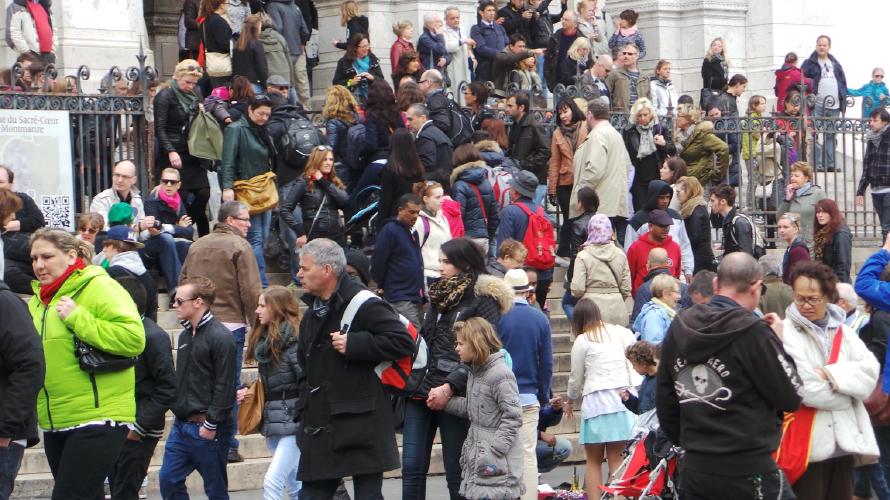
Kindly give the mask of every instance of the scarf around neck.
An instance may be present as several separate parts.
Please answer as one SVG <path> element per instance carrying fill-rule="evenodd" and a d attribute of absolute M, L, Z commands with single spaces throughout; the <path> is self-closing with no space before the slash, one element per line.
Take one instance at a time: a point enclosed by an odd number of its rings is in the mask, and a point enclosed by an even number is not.
<path fill-rule="evenodd" d="M 473 279 L 469 274 L 462 273 L 448 278 L 443 278 L 430 285 L 429 294 L 430 300 L 436 308 L 438 312 L 443 313 L 450 311 L 459 304 L 472 283 Z"/>
<path fill-rule="evenodd" d="M 675 309 L 669 306 L 657 298 L 653 297 L 651 300 L 655 305 L 663 309 L 667 314 L 670 320 L 673 320 L 677 313 Z"/>
<path fill-rule="evenodd" d="M 40 298 L 44 305 L 48 306 L 61 287 L 74 272 L 86 267 L 84 262 L 81 258 L 77 258 L 75 262 L 66 269 L 65 272 L 51 283 L 45 286 L 41 286 L 39 292 Z"/>
<path fill-rule="evenodd" d="M 259 364 L 266 364 L 276 359 L 272 354 L 272 347 L 269 341 L 269 337 L 266 332 L 257 342 L 254 354 L 256 359 Z M 293 328 L 286 322 L 279 323 L 279 337 L 277 341 L 277 350 L 280 352 L 287 348 L 290 343 L 296 340 Z"/>
<path fill-rule="evenodd" d="M 49 13 L 39 1 L 31 0 L 26 1 L 28 10 L 33 19 L 35 27 L 37 33 L 39 49 L 41 53 L 51 53 L 53 50 L 53 32 Z"/>
<path fill-rule="evenodd" d="M 695 209 L 695 208 L 699 206 L 703 206 L 707 208 L 708 204 L 701 193 L 700 195 L 687 199 L 686 202 L 682 203 L 679 211 L 682 218 L 685 219 L 689 217 Z"/>
<path fill-rule="evenodd" d="M 654 141 L 654 137 L 653 130 L 656 120 L 652 120 L 647 124 L 643 125 L 637 124 L 635 127 L 639 134 L 639 145 L 637 154 L 637 158 L 640 159 L 644 158 L 652 154 L 657 150 Z"/>
<path fill-rule="evenodd" d="M 621 36 L 627 37 L 632 36 L 636 34 L 638 30 L 637 26 L 636 25 L 628 28 L 623 28 L 619 29 L 619 32 Z"/>
<path fill-rule="evenodd" d="M 810 192 L 813 187 L 812 183 L 809 181 L 807 181 L 799 188 L 795 191 L 795 197 L 806 195 L 809 191 Z"/>
<path fill-rule="evenodd" d="M 879 131 L 875 132 L 869 129 L 866 134 L 866 139 L 872 144 L 875 149 L 879 148 L 881 144 L 881 140 L 883 135 L 887 130 L 890 125 L 890 123 L 881 128 Z"/>
<path fill-rule="evenodd" d="M 192 92 L 187 93 L 180 90 L 178 83 L 174 78 L 170 86 L 180 106 L 186 115 L 190 114 L 195 102 L 197 101 L 197 96 Z"/>
<path fill-rule="evenodd" d="M 577 141 L 580 122 L 573 123 L 567 126 L 562 124 L 560 121 L 559 129 L 568 143 L 570 144 L 573 150 L 578 148 Z"/>
<path fill-rule="evenodd" d="M 158 189 L 158 198 L 162 201 L 178 215 L 181 199 L 179 193 L 175 192 L 173 196 L 169 196 L 165 193 L 163 189 Z"/>

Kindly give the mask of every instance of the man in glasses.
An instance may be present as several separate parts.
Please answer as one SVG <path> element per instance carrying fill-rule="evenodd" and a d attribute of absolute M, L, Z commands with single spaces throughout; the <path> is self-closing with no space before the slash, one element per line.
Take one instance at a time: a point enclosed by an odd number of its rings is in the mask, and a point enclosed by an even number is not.
<path fill-rule="evenodd" d="M 174 307 L 177 317 L 186 327 L 178 337 L 176 371 L 177 390 L 172 410 L 176 417 L 166 443 L 162 466 L 159 475 L 161 494 L 164 498 L 187 498 L 186 478 L 197 468 L 202 477 L 205 491 L 210 498 L 228 499 L 228 482 L 226 470 L 229 442 L 234 432 L 232 409 L 235 403 L 235 382 L 236 346 L 227 328 L 211 312 L 218 290 L 222 291 L 232 283 L 220 283 L 219 288 L 206 277 L 195 276 L 183 281 L 177 289 Z M 249 246 L 244 254 L 253 256 Z"/>
<path fill-rule="evenodd" d="M 754 258 L 744 253 L 736 252 L 726 256 L 721 263 L 714 281 L 715 295 L 708 304 L 700 304 L 679 313 L 673 321 L 662 345 L 662 354 L 657 375 L 656 409 L 662 430 L 673 444 L 681 446 L 686 452 L 681 488 L 691 498 L 753 499 L 757 490 L 765 498 L 779 498 L 779 492 L 791 488 L 773 458 L 782 434 L 782 413 L 795 411 L 801 402 L 802 383 L 792 359 L 785 351 L 782 344 L 783 323 L 776 314 L 768 314 L 762 319 L 753 313 L 759 302 L 762 288 L 762 273 Z"/>
<path fill-rule="evenodd" d="M 250 215 L 247 206 L 237 200 L 222 203 L 218 217 L 219 221 L 212 232 L 193 243 L 183 264 L 179 283 L 184 283 L 192 276 L 212 276 L 217 289 L 212 307 L 213 314 L 230 332 L 237 346 L 236 359 L 232 369 L 235 375 L 234 385 L 240 385 L 242 362 L 247 325 L 254 323 L 258 297 L 262 289 L 257 262 L 252 249 L 246 238 L 250 223 Z M 238 453 L 238 442 L 231 436 L 229 443 L 229 461 L 244 461 Z M 237 404 L 233 412 L 235 431 L 237 435 Z M 178 290 L 176 300 L 180 298 Z"/>
<path fill-rule="evenodd" d="M 606 79 L 606 83 L 612 104 L 612 112 L 628 112 L 635 101 L 640 97 L 648 97 L 650 93 L 650 81 L 648 77 L 641 78 L 641 74 L 637 64 L 639 56 L 639 49 L 634 43 L 628 43 L 618 48 L 618 67 L 610 73 Z"/>
<path fill-rule="evenodd" d="M 108 217 L 109 211 L 115 203 L 126 203 L 131 206 L 134 212 L 134 220 L 130 227 L 135 232 L 140 232 L 155 226 L 155 217 L 146 217 L 143 200 L 136 185 L 138 181 L 136 165 L 131 160 L 122 160 L 115 164 L 112 170 L 112 187 L 105 190 L 95 195 L 90 205 L 90 212 L 99 213 L 105 221 L 105 231 L 109 228 Z"/>
<path fill-rule="evenodd" d="M 42 212 L 31 197 L 24 193 L 15 191 L 14 180 L 14 172 L 8 167 L 0 165 L 0 190 L 7 190 L 15 193 L 22 200 L 22 208 L 15 212 L 14 218 L 2 227 L 2 249 L 5 269 L 2 278 L 14 293 L 32 293 L 31 286 L 31 280 L 35 279 L 31 263 L 30 252 L 30 237 L 33 232 L 46 225 Z"/>

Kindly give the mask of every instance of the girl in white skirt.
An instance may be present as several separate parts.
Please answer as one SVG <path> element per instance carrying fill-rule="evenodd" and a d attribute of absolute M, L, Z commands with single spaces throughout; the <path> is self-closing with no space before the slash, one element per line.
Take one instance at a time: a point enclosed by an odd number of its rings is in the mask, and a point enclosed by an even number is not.
<path fill-rule="evenodd" d="M 574 401 L 581 399 L 581 410 L 582 416 L 579 441 L 585 447 L 586 457 L 585 486 L 588 498 L 599 498 L 601 491 L 597 488 L 602 484 L 601 465 L 605 455 L 611 475 L 621 463 L 621 453 L 632 432 L 634 417 L 623 405 L 619 394 L 624 390 L 636 387 L 639 383 L 639 377 L 624 356 L 625 349 L 635 342 L 634 334 L 626 328 L 617 325 L 604 323 L 598 306 L 589 299 L 582 299 L 576 305 L 572 322 L 575 338 L 571 355 L 571 372 L 568 384 L 568 397 Z"/>

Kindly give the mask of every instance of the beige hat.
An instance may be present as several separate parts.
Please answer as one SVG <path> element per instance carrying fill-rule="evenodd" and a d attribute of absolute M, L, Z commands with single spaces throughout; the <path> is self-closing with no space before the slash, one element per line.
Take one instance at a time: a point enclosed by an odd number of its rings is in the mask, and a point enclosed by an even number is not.
<path fill-rule="evenodd" d="M 505 274 L 504 279 L 507 285 L 511 287 L 516 294 L 524 293 L 532 290 L 528 278 L 527 273 L 522 269 L 511 269 Z"/>

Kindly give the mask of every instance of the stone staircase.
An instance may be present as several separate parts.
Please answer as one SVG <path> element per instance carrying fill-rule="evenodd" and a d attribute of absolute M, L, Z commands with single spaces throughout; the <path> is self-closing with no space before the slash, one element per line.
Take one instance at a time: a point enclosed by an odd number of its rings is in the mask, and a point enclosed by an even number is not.
<path fill-rule="evenodd" d="M 570 354 L 572 343 L 570 325 L 562 310 L 560 303 L 563 291 L 564 268 L 557 268 L 548 298 L 548 305 L 551 312 L 551 318 L 554 365 L 553 394 L 565 394 L 570 368 Z M 271 460 L 271 453 L 267 448 L 263 437 L 258 434 L 237 437 L 240 443 L 239 451 L 245 459 L 242 463 L 228 464 L 229 491 L 255 490 L 262 488 L 263 477 Z M 41 444 L 33 448 L 27 449 L 16 482 L 13 498 L 49 497 L 52 491 L 53 481 Z M 174 311 L 167 309 L 168 299 L 167 294 L 159 294 L 161 309 L 158 314 L 158 324 L 169 333 L 174 349 L 173 353 L 175 362 L 177 339 L 182 329 L 178 323 Z M 575 445 L 569 462 L 584 461 L 584 450 L 577 444 L 578 420 L 563 419 L 560 425 L 549 430 L 553 433 L 568 439 Z M 157 476 L 162 462 L 165 440 L 161 440 L 154 453 L 148 475 L 148 493 L 157 493 L 159 486 Z M 438 434 L 433 447 L 429 474 L 444 474 Z M 257 366 L 244 364 L 242 374 L 242 381 L 248 384 L 258 377 Z M 187 484 L 192 493 L 203 493 L 201 477 L 196 473 L 191 475 Z M 269 274 L 271 284 L 288 284 L 289 277 L 285 274 Z M 168 412 L 164 437 L 168 434 L 173 422 L 173 414 Z M 400 469 L 387 473 L 386 477 L 401 477 Z M 398 442 L 401 447 L 402 435 L 397 435 Z"/>

